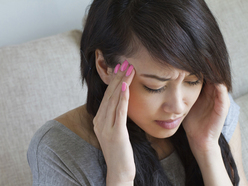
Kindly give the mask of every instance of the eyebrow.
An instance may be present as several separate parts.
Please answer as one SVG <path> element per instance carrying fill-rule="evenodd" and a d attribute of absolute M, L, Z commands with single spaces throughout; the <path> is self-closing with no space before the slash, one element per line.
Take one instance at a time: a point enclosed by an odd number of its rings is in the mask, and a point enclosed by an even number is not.
<path fill-rule="evenodd" d="M 148 78 L 152 78 L 160 81 L 164 81 L 162 82 L 170 80 L 169 78 L 163 78 L 155 75 L 147 74 L 141 74 L 141 76 Z"/>
<path fill-rule="evenodd" d="M 158 80 L 163 82 L 166 81 L 170 80 L 170 78 L 166 78 L 160 77 L 156 75 L 148 74 L 141 74 L 141 76 L 148 78 L 150 78 Z M 195 74 L 191 73 L 186 77 L 193 75 Z"/>

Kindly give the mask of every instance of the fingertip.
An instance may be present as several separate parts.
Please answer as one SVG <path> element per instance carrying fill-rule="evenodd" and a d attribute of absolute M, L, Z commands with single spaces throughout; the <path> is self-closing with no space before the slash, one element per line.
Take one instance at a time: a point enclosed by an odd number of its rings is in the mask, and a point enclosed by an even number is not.
<path fill-rule="evenodd" d="M 121 70 L 122 72 L 126 70 L 129 64 L 130 63 L 126 60 L 122 63 L 121 68 Z"/>
<path fill-rule="evenodd" d="M 221 92 L 228 92 L 228 90 L 226 86 L 227 85 L 221 84 L 217 84 L 219 85 L 216 85 L 217 90 Z"/>
<path fill-rule="evenodd" d="M 128 74 L 125 75 L 125 81 L 128 86 L 130 86 L 130 85 L 132 82 L 136 72 L 135 71 L 134 67 L 131 65 L 128 70 L 130 71 L 126 73 Z"/>
<path fill-rule="evenodd" d="M 131 75 L 132 72 L 134 68 L 133 65 L 130 65 L 126 73 L 126 77 L 129 77 L 127 76 Z"/>
<path fill-rule="evenodd" d="M 123 82 L 122 85 L 122 92 L 126 92 L 125 91 L 127 88 L 127 83 Z"/>
<path fill-rule="evenodd" d="M 117 73 L 120 67 L 120 64 L 117 64 L 114 70 L 114 74 L 118 74 Z"/>
<path fill-rule="evenodd" d="M 129 98 L 129 86 L 127 82 L 123 81 L 122 83 L 121 92 L 121 99 L 128 100 Z"/>

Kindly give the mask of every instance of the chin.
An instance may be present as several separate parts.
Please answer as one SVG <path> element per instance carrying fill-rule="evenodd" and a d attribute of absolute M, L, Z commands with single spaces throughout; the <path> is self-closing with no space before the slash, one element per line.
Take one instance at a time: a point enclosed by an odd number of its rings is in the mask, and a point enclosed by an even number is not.
<path fill-rule="evenodd" d="M 178 129 L 179 128 L 177 128 L 172 130 L 160 131 L 155 133 L 153 132 L 154 133 L 146 132 L 146 133 L 151 136 L 155 138 L 160 139 L 168 138 L 174 135 Z"/>

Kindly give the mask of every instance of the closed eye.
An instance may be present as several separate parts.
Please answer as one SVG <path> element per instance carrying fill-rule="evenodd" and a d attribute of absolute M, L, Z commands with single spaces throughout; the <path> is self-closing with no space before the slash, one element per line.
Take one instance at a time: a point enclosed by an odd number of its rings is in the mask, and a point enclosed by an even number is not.
<path fill-rule="evenodd" d="M 162 87 L 158 89 L 152 89 L 144 85 L 143 85 L 145 89 L 146 90 L 151 93 L 159 93 L 163 92 L 166 88 L 166 86 Z M 201 83 L 202 82 L 198 79 L 197 81 L 187 81 L 185 82 L 191 86 L 195 86 Z"/>
<path fill-rule="evenodd" d="M 193 81 L 187 81 L 188 84 L 192 86 L 200 84 L 200 80 L 195 81 L 191 82 Z"/>
<path fill-rule="evenodd" d="M 165 86 L 161 88 L 157 89 L 152 89 L 144 85 L 144 87 L 148 92 L 153 93 L 160 93 L 164 91 L 165 90 Z"/>

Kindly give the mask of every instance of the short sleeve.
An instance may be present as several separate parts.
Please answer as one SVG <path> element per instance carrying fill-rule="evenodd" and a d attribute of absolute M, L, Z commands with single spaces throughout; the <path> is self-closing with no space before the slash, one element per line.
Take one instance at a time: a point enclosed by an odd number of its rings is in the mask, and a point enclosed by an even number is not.
<path fill-rule="evenodd" d="M 69 169 L 65 162 L 59 157 L 55 150 L 50 148 L 49 143 L 43 143 L 45 137 L 46 139 L 46 134 L 50 132 L 52 127 L 48 125 L 45 125 L 37 131 L 35 135 L 32 139 L 28 151 L 27 156 L 29 165 L 31 169 L 33 177 L 33 186 L 60 186 L 64 185 L 69 186 L 78 186 L 80 185 L 77 181 L 76 177 L 73 174 Z M 57 145 L 61 148 L 60 144 Z M 56 134 L 55 137 L 56 139 Z"/>
<path fill-rule="evenodd" d="M 94 166 L 91 166 L 94 162 L 93 156 L 87 152 L 91 152 L 89 145 L 84 148 L 84 141 L 78 136 L 63 125 L 52 120 L 49 121 L 38 130 L 33 137 L 30 143 L 27 154 L 28 162 L 31 169 L 32 174 L 33 178 L 33 186 L 77 186 L 81 185 L 88 186 L 93 185 L 95 186 L 102 185 L 97 178 L 100 176 L 96 174 L 92 175 L 92 171 L 94 171 Z"/>
<path fill-rule="evenodd" d="M 59 158 L 51 149 L 46 148 L 42 148 L 37 151 L 42 151 L 40 152 L 39 152 L 37 158 L 38 168 L 37 172 L 39 180 L 33 180 L 33 186 L 63 186 L 61 185 L 68 186 L 78 186 L 80 185 L 76 180 L 75 176 L 70 171 L 68 167 Z"/>
<path fill-rule="evenodd" d="M 222 133 L 227 141 L 228 142 L 229 142 L 234 132 L 237 125 L 240 111 L 240 107 L 236 104 L 231 95 L 229 94 L 230 103 L 230 107 L 222 130 Z"/>

